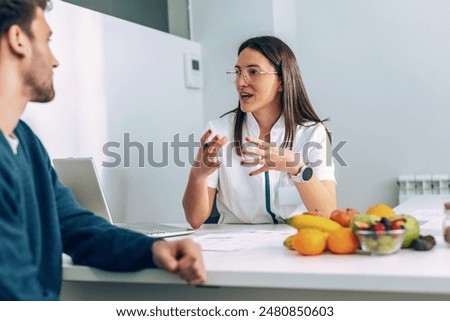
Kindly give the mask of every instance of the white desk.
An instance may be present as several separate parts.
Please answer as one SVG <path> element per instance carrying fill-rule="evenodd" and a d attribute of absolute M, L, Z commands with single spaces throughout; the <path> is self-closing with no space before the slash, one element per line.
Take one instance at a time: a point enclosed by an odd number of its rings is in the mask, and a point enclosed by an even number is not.
<path fill-rule="evenodd" d="M 437 300 L 450 300 L 450 250 L 440 237 L 435 248 L 428 252 L 418 252 L 411 250 L 401 250 L 399 254 L 377 257 L 359 254 L 351 255 L 335 255 L 327 253 L 316 257 L 304 257 L 284 248 L 281 241 L 285 237 L 280 235 L 280 240 L 265 246 L 236 252 L 204 252 L 205 265 L 208 273 L 208 280 L 204 287 L 189 287 L 175 276 L 158 269 L 150 269 L 134 273 L 112 273 L 81 266 L 75 266 L 67 262 L 63 266 L 63 279 L 62 300 L 68 300 L 303 300 Z M 200 229 L 199 234 L 214 231 L 222 233 L 252 228 L 278 231 L 295 230 L 285 225 L 207 225 Z"/>
<path fill-rule="evenodd" d="M 450 195 L 417 195 L 413 196 L 402 203 L 394 209 L 398 213 L 409 212 L 412 210 L 422 209 L 431 210 L 444 210 L 443 204 L 446 202 L 450 202 Z"/>

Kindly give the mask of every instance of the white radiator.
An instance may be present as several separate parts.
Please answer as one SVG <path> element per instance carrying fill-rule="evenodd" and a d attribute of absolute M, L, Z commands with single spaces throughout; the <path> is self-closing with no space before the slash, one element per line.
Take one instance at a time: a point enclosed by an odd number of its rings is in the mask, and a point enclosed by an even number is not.
<path fill-rule="evenodd" d="M 410 197 L 416 195 L 450 194 L 450 183 L 448 174 L 442 174 L 434 175 L 424 174 L 422 175 L 402 175 L 398 177 L 399 195 L 399 203 L 403 202 Z"/>

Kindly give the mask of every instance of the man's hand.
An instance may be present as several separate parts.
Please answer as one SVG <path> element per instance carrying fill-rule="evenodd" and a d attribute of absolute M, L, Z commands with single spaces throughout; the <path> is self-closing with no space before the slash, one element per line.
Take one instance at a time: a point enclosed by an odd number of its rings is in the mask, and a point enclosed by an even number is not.
<path fill-rule="evenodd" d="M 152 247 L 153 259 L 157 266 L 170 272 L 175 273 L 181 278 L 187 281 L 188 285 L 196 285 L 204 283 L 206 280 L 206 273 L 203 262 L 200 245 L 194 242 L 190 239 L 181 239 L 183 240 L 171 241 L 155 241 Z"/>

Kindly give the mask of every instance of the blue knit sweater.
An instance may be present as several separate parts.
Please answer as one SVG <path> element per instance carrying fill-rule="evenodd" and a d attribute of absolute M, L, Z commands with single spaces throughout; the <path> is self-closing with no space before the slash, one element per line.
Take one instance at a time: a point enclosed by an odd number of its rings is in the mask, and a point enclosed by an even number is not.
<path fill-rule="evenodd" d="M 86 265 L 112 271 L 133 271 L 154 266 L 151 253 L 152 239 L 142 235 L 114 227 L 103 219 L 80 207 L 77 203 L 69 189 L 60 183 L 44 147 L 28 126 L 24 122 L 20 121 L 14 132 L 20 143 L 17 154 L 13 154 L 12 150 L 4 135 L 0 133 L 0 300 L 58 300 L 61 287 L 62 265 L 61 253 L 66 253 L 71 256 L 75 264 Z"/>

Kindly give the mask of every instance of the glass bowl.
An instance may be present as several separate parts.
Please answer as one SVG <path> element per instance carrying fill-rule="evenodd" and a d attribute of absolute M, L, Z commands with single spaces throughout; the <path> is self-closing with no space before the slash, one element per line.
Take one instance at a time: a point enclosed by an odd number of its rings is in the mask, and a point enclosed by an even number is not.
<path fill-rule="evenodd" d="M 369 253 L 373 255 L 385 255 L 392 254 L 398 252 L 401 248 L 405 234 L 405 229 L 397 229 L 399 230 L 380 231 L 376 231 L 360 230 L 355 232 L 359 239 L 361 246 L 362 250 Z"/>

